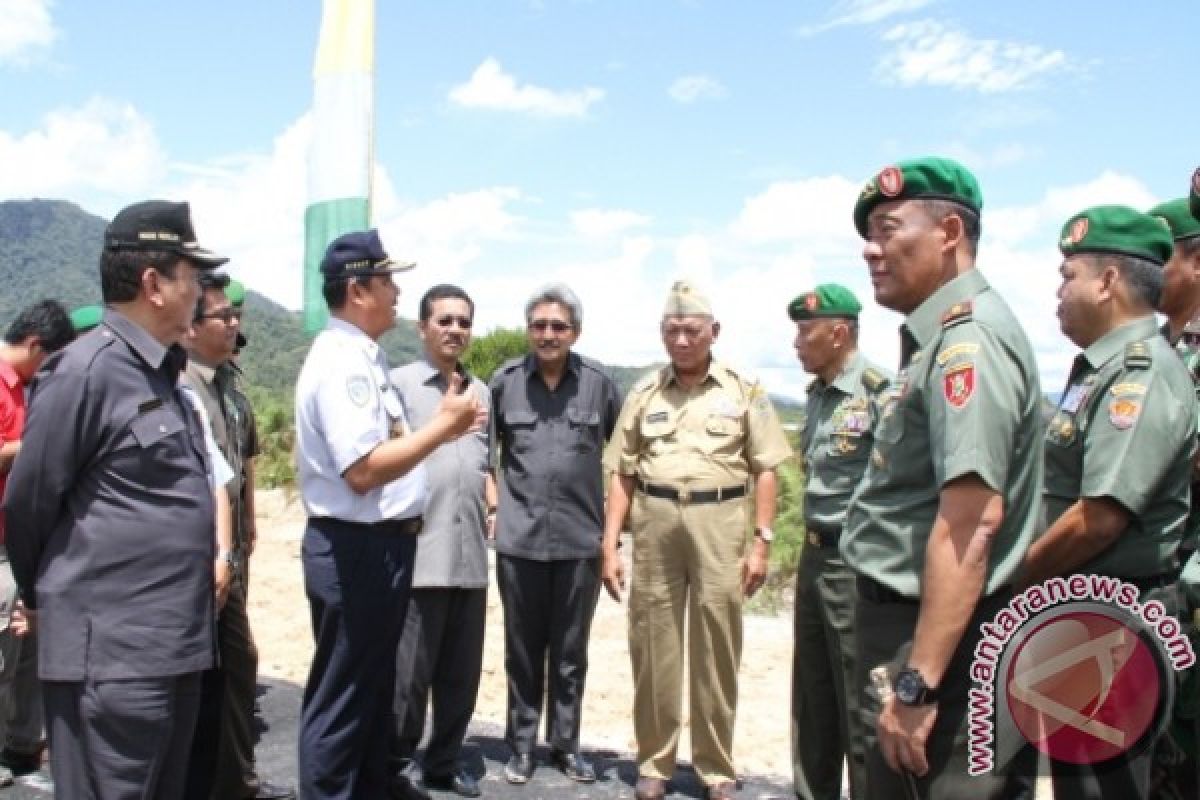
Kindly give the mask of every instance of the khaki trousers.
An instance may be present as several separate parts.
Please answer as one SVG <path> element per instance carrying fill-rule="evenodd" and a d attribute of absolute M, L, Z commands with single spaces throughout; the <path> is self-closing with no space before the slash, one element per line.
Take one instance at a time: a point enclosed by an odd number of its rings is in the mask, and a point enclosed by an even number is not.
<path fill-rule="evenodd" d="M 635 692 L 634 719 L 639 775 L 670 780 L 674 771 L 681 721 L 684 654 L 684 619 L 687 615 L 691 743 L 693 767 L 706 785 L 737 779 L 732 758 L 738 675 L 743 636 L 741 576 L 747 541 L 747 498 L 740 498 L 720 503 L 687 505 L 637 492 L 630 511 L 633 534 L 632 574 L 629 601 L 629 641 Z"/>

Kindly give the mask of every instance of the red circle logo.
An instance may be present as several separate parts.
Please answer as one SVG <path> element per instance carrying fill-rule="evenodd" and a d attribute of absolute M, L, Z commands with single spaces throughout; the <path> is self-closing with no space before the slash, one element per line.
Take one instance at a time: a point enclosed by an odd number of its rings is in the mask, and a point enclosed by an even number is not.
<path fill-rule="evenodd" d="M 890 198 L 898 196 L 903 189 L 904 181 L 903 172 L 898 167 L 890 166 L 883 169 L 879 174 L 877 179 L 880 191 L 885 196 Z"/>
<path fill-rule="evenodd" d="M 1085 217 L 1081 217 L 1073 222 L 1070 229 L 1068 238 L 1071 244 L 1078 244 L 1086 237 L 1089 227 L 1089 220 Z"/>
<path fill-rule="evenodd" d="M 1191 183 L 1191 189 L 1194 194 L 1200 195 L 1200 167 L 1197 167 L 1192 176 Z"/>
<path fill-rule="evenodd" d="M 1155 649 L 1142 632 L 1118 613 L 1093 608 L 1066 610 L 1037 625 L 1015 648 L 1003 679 L 1010 716 L 1021 734 L 1039 750 L 1059 762 L 1081 765 L 1095 765 L 1138 752 L 1153 739 L 1166 716 L 1167 676 Z"/>

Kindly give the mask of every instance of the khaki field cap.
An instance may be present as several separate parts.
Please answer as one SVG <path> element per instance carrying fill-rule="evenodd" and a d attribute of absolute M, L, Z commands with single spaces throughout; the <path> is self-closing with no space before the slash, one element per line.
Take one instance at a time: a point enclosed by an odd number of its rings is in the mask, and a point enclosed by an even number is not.
<path fill-rule="evenodd" d="M 713 316 L 712 307 L 707 297 L 700 292 L 688 281 L 681 280 L 675 282 L 670 289 L 663 314 L 664 317 L 679 316 Z"/>

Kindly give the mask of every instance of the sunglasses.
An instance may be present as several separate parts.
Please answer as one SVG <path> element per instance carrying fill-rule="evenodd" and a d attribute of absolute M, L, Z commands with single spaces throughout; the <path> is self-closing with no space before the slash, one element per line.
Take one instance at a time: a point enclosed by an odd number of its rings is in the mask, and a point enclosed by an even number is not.
<path fill-rule="evenodd" d="M 560 320 L 534 320 L 529 323 L 529 329 L 539 332 L 543 332 L 548 329 L 559 334 L 564 333 L 572 329 L 571 325 Z"/>
<path fill-rule="evenodd" d="M 228 324 L 235 320 L 240 320 L 243 314 L 242 310 L 234 307 L 230 307 L 216 312 L 200 315 L 198 319 L 213 319 L 220 320 Z"/>
<path fill-rule="evenodd" d="M 444 328 L 449 328 L 453 324 L 457 324 L 458 327 L 464 330 L 470 330 L 473 324 L 471 319 L 465 316 L 453 315 L 444 315 L 434 319 L 434 323 L 438 326 Z"/>

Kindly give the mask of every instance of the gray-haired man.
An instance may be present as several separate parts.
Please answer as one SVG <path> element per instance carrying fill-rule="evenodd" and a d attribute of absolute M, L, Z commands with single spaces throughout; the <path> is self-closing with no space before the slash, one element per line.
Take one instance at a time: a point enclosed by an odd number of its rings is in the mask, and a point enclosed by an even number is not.
<path fill-rule="evenodd" d="M 581 332 L 582 307 L 572 290 L 560 284 L 543 287 L 528 302 L 525 310 L 531 354 L 508 362 L 495 373 L 491 382 L 496 442 L 502 450 L 498 468 L 502 476 L 496 525 L 497 584 L 505 612 L 506 668 L 509 683 L 506 739 L 514 753 L 505 770 L 509 783 L 526 783 L 531 775 L 544 686 L 547 694 L 547 731 L 555 765 L 574 781 L 589 782 L 595 779 L 593 768 L 579 754 L 579 735 L 589 633 L 600 585 L 600 540 L 603 523 L 602 451 L 619 415 L 620 401 L 616 385 L 597 363 L 571 351 Z"/>

